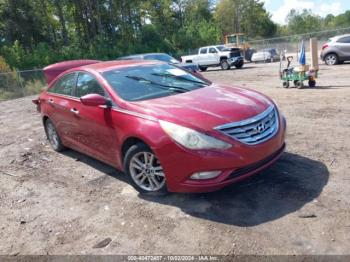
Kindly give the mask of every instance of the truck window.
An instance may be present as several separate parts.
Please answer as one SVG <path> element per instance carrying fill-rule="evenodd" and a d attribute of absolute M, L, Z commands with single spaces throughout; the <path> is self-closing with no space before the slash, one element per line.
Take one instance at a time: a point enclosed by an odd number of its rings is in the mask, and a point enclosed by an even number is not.
<path fill-rule="evenodd" d="M 207 52 L 207 48 L 201 48 L 200 50 L 200 54 L 206 54 Z"/>
<path fill-rule="evenodd" d="M 212 48 L 209 49 L 209 53 L 214 54 L 212 53 L 217 53 L 216 49 L 212 47 Z"/>

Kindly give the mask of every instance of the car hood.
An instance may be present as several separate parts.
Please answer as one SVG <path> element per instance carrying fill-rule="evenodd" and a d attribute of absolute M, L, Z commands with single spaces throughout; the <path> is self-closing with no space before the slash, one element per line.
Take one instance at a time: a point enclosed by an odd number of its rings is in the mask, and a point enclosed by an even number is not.
<path fill-rule="evenodd" d="M 195 90 L 190 92 L 149 100 L 137 102 L 133 102 L 129 104 L 132 110 L 163 120 L 191 127 L 195 127 L 204 130 L 210 130 L 216 126 L 232 122 L 240 121 L 254 116 L 262 112 L 272 105 L 272 101 L 265 96 L 255 91 L 236 87 L 222 86 L 213 84 L 213 85 Z"/>

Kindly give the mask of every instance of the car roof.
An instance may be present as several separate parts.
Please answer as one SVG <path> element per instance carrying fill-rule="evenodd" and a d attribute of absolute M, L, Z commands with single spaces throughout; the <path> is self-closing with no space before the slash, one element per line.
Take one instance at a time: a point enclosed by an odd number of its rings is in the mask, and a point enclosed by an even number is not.
<path fill-rule="evenodd" d="M 126 56 L 120 57 L 120 59 L 125 58 L 129 58 L 142 56 L 149 55 L 169 55 L 165 53 L 143 53 L 141 54 L 135 54 Z"/>
<path fill-rule="evenodd" d="M 331 38 L 329 39 L 334 40 L 332 39 L 337 40 L 344 37 L 350 37 L 350 34 L 344 34 L 342 35 L 338 35 Z"/>
<path fill-rule="evenodd" d="M 77 72 L 79 70 L 91 70 L 99 72 L 103 72 L 111 70 L 118 68 L 125 68 L 142 65 L 150 65 L 161 64 L 164 62 L 149 60 L 117 60 L 113 61 L 110 61 L 93 64 L 88 65 L 76 68 Z"/>

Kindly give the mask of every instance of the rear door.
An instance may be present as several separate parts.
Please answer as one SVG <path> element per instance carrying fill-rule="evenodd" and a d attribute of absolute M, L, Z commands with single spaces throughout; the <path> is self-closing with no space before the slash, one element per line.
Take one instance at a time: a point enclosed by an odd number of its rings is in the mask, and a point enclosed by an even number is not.
<path fill-rule="evenodd" d="M 77 98 L 72 105 L 71 111 L 74 112 L 75 121 L 75 125 L 79 128 L 75 128 L 74 137 L 77 144 L 87 153 L 107 162 L 111 163 L 115 162 L 116 156 L 117 158 L 116 134 L 112 117 L 111 109 L 101 106 L 85 106 L 80 102 L 80 98 L 88 94 L 98 94 L 107 98 L 110 99 L 108 94 L 96 78 L 92 74 L 85 72 L 79 72 L 77 78 L 77 82 L 75 90 L 73 91 L 73 95 Z"/>
<path fill-rule="evenodd" d="M 209 63 L 208 55 L 207 51 L 208 53 L 208 48 L 204 47 L 199 50 L 198 57 L 198 65 L 208 65 Z"/>
<path fill-rule="evenodd" d="M 219 64 L 220 58 L 219 59 L 218 55 L 219 57 L 218 52 L 215 47 L 211 47 L 209 48 L 208 57 L 208 63 L 211 65 Z"/>
<path fill-rule="evenodd" d="M 45 110 L 48 116 L 53 122 L 61 138 L 66 145 L 70 144 L 73 141 L 71 125 L 70 123 L 74 120 L 73 115 L 70 110 L 72 106 L 76 99 L 72 95 L 73 90 L 75 85 L 76 77 L 76 73 L 71 73 L 63 76 L 59 79 L 56 82 L 47 92 L 47 97 L 45 102 L 46 110 Z"/>

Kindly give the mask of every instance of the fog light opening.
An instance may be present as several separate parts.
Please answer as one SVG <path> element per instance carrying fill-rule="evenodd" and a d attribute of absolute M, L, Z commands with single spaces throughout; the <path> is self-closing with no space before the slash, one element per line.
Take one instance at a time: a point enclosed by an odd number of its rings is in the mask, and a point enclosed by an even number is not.
<path fill-rule="evenodd" d="M 221 171 L 207 171 L 203 172 L 198 172 L 193 174 L 190 178 L 196 180 L 211 179 L 216 177 L 220 175 L 221 173 Z"/>

